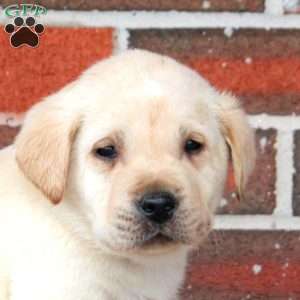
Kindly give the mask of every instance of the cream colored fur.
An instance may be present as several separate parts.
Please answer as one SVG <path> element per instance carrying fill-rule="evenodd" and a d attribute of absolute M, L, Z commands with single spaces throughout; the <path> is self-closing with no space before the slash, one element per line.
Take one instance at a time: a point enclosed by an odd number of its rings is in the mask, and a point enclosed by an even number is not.
<path fill-rule="evenodd" d="M 234 98 L 229 95 L 220 94 L 195 72 L 169 58 L 145 51 L 132 50 L 98 63 L 91 67 L 77 80 L 33 107 L 28 114 L 21 132 L 13 145 L 0 151 L 0 300 L 175 300 L 184 278 L 188 252 L 205 238 L 211 227 L 213 214 L 222 194 L 226 177 L 228 156 L 227 143 L 232 153 L 236 180 L 241 194 L 254 163 L 254 139 L 243 112 Z M 146 231 L 145 223 L 136 210 L 134 204 L 137 198 L 150 188 L 161 188 L 170 190 L 181 199 L 176 217 L 164 230 L 175 242 L 167 244 L 144 244 Z M 95 157 L 93 150 L 108 143 L 117 144 L 120 154 L 114 164 Z M 186 138 L 199 139 L 203 144 L 203 151 L 188 158 L 181 148 Z"/>

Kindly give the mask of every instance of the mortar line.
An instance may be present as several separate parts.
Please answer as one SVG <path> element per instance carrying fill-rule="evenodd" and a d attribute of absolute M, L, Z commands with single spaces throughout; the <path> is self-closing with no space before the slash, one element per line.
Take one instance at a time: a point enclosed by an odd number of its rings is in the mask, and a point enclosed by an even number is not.
<path fill-rule="evenodd" d="M 273 213 L 275 217 L 276 216 L 293 216 L 293 207 L 292 203 L 293 195 L 293 175 L 294 171 L 293 160 L 293 131 L 285 132 L 279 130 L 277 134 L 277 138 L 276 147 L 277 151 L 276 158 L 276 207 Z"/>
<path fill-rule="evenodd" d="M 296 230 L 300 230 L 300 217 L 275 216 L 271 215 L 219 215 L 215 217 L 214 229 L 221 230 L 272 230 L 276 231 L 281 230 L 287 230 L 291 231 Z"/>
<path fill-rule="evenodd" d="M 129 40 L 130 34 L 128 30 L 124 28 L 117 28 L 116 30 L 115 28 L 114 44 L 114 48 L 113 53 L 116 54 L 124 51 L 127 49 L 128 49 L 129 44 Z"/>
<path fill-rule="evenodd" d="M 164 29 L 201 28 L 224 28 L 228 27 L 233 28 L 263 28 L 267 29 L 276 28 L 295 28 L 300 29 L 299 15 L 274 15 L 262 13 L 243 13 L 221 12 L 191 12 L 169 11 L 165 12 L 157 11 L 99 11 L 95 10 L 91 11 L 69 11 L 49 10 L 47 14 L 41 17 L 41 21 L 46 25 L 50 26 L 77 27 L 109 27 L 133 29 L 141 29 L 160 28 Z M 0 23 L 3 24 L 10 20 L 2 13 L 0 16 Z"/>
<path fill-rule="evenodd" d="M 282 15 L 284 14 L 283 1 L 284 0 L 265 0 L 265 12 L 266 14 L 275 15 Z"/>

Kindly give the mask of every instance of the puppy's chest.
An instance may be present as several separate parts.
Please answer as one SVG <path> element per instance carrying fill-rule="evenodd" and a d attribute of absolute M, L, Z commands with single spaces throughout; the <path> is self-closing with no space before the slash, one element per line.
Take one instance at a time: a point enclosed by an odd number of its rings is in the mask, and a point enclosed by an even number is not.
<path fill-rule="evenodd" d="M 176 300 L 179 298 L 164 298 L 164 297 L 162 294 L 161 296 L 157 298 L 156 296 L 155 298 L 139 295 L 131 295 L 133 294 L 124 296 L 122 296 L 120 295 L 116 297 L 117 296 L 107 296 L 109 297 L 102 300 Z"/>
<path fill-rule="evenodd" d="M 178 290 L 178 286 L 174 286 L 174 290 L 170 290 L 164 286 L 158 285 L 153 286 L 152 284 L 145 285 L 137 283 L 136 285 L 128 285 L 127 287 L 121 286 L 118 284 L 105 286 L 110 289 L 108 298 L 104 300 L 175 300 L 174 295 L 174 291 Z M 125 285 L 128 283 L 124 282 L 122 283 Z"/>
<path fill-rule="evenodd" d="M 176 294 L 183 280 L 182 271 L 184 270 L 175 270 L 171 273 L 165 270 L 167 268 L 163 268 L 158 272 L 151 272 L 143 271 L 137 272 L 137 270 L 128 270 L 122 274 L 119 273 L 116 279 L 106 283 L 106 289 L 111 297 L 106 300 L 176 300 Z"/>

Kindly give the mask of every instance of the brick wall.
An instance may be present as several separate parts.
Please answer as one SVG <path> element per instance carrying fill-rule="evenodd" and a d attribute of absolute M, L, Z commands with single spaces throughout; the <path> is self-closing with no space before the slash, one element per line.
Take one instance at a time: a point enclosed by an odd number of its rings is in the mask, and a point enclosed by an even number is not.
<path fill-rule="evenodd" d="M 293 300 L 300 299 L 300 95 L 300 29 L 299 0 L 153 0 L 73 0 L 43 0 L 34 1 L 51 9 L 46 16 L 39 19 L 47 26 L 39 47 L 35 49 L 24 47 L 14 49 L 10 47 L 7 34 L 0 29 L 0 148 L 10 144 L 22 123 L 23 113 L 34 103 L 69 82 L 88 66 L 112 53 L 135 47 L 147 49 L 172 56 L 194 68 L 221 90 L 229 90 L 238 95 L 249 115 L 250 122 L 256 130 L 257 149 L 259 154 L 257 166 L 248 186 L 245 199 L 241 204 L 236 198 L 232 187 L 228 188 L 221 202 L 214 231 L 207 242 L 192 256 L 186 284 L 182 292 L 182 299 L 188 300 L 287 299 Z M 2 8 L 16 1 L 0 0 Z M 8 20 L 1 11 L 0 21 L 3 26 Z"/>

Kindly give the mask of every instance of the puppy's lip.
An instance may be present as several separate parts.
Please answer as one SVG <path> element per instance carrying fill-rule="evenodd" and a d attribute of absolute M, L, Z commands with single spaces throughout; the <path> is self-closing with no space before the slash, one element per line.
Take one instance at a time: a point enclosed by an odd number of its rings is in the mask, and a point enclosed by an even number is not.
<path fill-rule="evenodd" d="M 159 245 L 161 246 L 172 243 L 175 243 L 175 240 L 159 231 L 159 232 L 143 243 L 143 246 Z"/>

